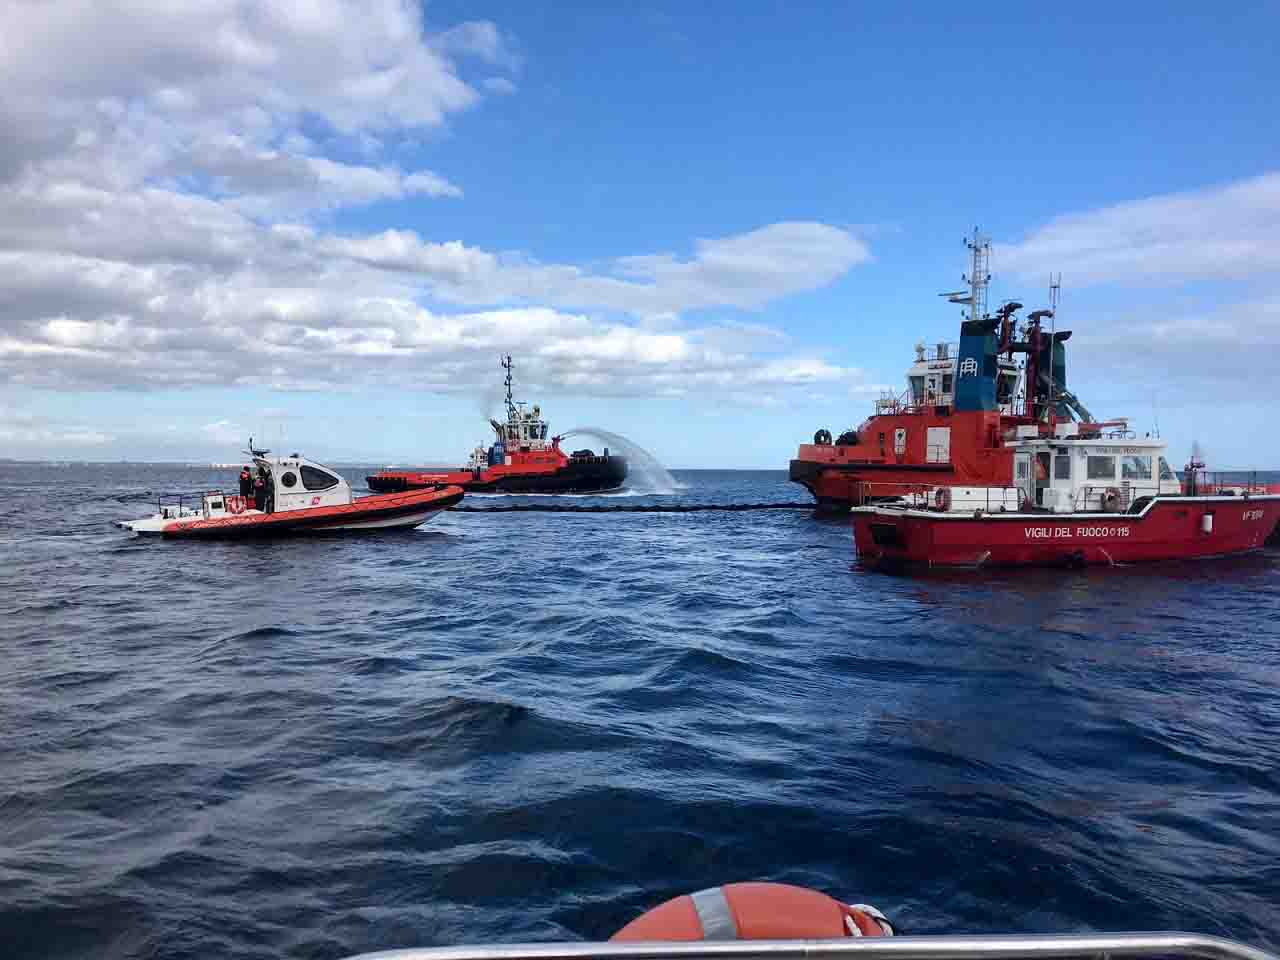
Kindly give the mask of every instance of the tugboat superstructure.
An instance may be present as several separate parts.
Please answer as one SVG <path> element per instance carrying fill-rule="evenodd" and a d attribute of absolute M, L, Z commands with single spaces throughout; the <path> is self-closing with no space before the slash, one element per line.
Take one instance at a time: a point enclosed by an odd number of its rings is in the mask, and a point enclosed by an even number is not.
<path fill-rule="evenodd" d="M 382 471 L 367 478 L 369 489 L 380 492 L 393 492 L 451 484 L 461 486 L 470 492 L 533 493 L 575 493 L 604 492 L 621 488 L 627 476 L 626 457 L 611 454 L 606 447 L 600 456 L 587 448 L 566 455 L 560 448 L 562 437 L 549 435 L 549 427 L 538 404 L 529 405 L 513 398 L 513 362 L 509 354 L 500 361 L 504 370 L 506 421 L 489 420 L 496 437 L 490 446 L 479 445 L 473 449 L 464 468 L 455 470 Z"/>
<path fill-rule="evenodd" d="M 930 350 L 919 342 L 903 394 L 882 394 L 871 418 L 833 439 L 829 430 L 819 430 L 790 463 L 790 479 L 808 488 L 821 508 L 846 509 L 863 503 L 865 481 L 927 482 L 933 485 L 998 485 L 1010 483 L 1013 460 L 1004 443 L 1019 427 L 1058 419 L 1079 421 L 1082 432 L 1104 428 L 1067 387 L 1065 345 L 1072 333 L 1054 328 L 1056 307 L 1031 312 L 1021 324 L 1016 315 L 1024 306 L 1012 300 L 989 315 L 987 311 L 990 242 L 976 231 L 966 243 L 971 258 L 966 290 L 940 295 L 966 308 L 958 343 L 939 343 Z M 1050 288 L 1055 302 L 1057 285 Z"/>

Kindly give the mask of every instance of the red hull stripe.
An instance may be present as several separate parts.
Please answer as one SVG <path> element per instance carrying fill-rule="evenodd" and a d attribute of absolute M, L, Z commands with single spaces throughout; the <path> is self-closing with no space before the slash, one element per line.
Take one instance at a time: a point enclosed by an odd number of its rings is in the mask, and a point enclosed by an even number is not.
<path fill-rule="evenodd" d="M 458 487 L 446 487 L 441 489 L 422 490 L 362 497 L 349 504 L 254 515 L 243 514 L 189 522 L 177 521 L 164 527 L 163 535 L 173 537 L 196 536 L 241 536 L 277 533 L 294 530 L 321 529 L 355 521 L 361 522 L 392 519 L 413 514 L 426 509 L 445 509 L 461 501 L 465 493 Z"/>

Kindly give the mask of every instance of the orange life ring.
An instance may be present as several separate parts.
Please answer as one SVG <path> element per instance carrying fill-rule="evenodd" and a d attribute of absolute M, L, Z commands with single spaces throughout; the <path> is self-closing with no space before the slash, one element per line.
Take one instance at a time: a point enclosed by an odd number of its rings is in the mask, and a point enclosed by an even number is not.
<path fill-rule="evenodd" d="M 730 884 L 680 896 L 662 903 L 625 926 L 611 937 L 611 941 L 675 941 L 740 939 L 755 940 L 893 936 L 893 928 L 877 909 L 864 905 L 848 905 L 817 891 L 791 885 L 761 882 Z"/>
<path fill-rule="evenodd" d="M 238 495 L 225 497 L 226 512 L 237 515 L 243 513 L 246 507 L 245 498 Z"/>

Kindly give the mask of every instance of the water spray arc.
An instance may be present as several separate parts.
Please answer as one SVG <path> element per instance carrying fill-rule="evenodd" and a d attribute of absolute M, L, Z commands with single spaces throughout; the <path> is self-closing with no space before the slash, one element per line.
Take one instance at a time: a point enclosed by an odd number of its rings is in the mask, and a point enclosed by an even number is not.
<path fill-rule="evenodd" d="M 561 437 L 565 439 L 575 436 L 590 437 L 610 447 L 611 453 L 620 453 L 627 458 L 628 465 L 629 487 L 638 492 L 665 494 L 674 493 L 683 487 L 650 451 L 622 435 L 593 426 L 580 426 L 567 431 Z"/>

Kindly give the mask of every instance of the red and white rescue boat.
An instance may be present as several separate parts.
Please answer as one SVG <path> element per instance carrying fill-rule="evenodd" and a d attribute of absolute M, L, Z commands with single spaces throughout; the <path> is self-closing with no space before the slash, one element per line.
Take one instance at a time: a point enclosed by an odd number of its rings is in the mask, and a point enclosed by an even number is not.
<path fill-rule="evenodd" d="M 463 499 L 464 491 L 455 485 L 355 498 L 349 483 L 334 470 L 299 456 L 273 457 L 265 450 L 250 449 L 254 464 L 266 480 L 266 492 L 260 505 L 255 498 L 210 491 L 191 498 L 198 506 L 187 505 L 182 497 L 159 500 L 157 514 L 133 521 L 117 521 L 117 525 L 138 534 L 178 538 L 242 538 L 303 533 L 351 532 L 414 528 Z"/>
<path fill-rule="evenodd" d="M 1022 436 L 1008 443 L 1014 458 L 1014 487 L 934 487 L 917 484 L 895 492 L 881 488 L 864 491 L 867 498 L 889 498 L 853 510 L 853 534 L 860 561 L 878 567 L 956 567 L 1107 564 L 1230 556 L 1261 549 L 1280 524 L 1280 495 L 1262 484 L 1205 484 L 1201 465 L 1193 460 L 1180 482 L 1162 455 L 1166 444 L 1160 439 L 1139 439 L 1122 429 L 1105 436 L 1079 436 L 1076 424 L 1018 428 Z"/>

